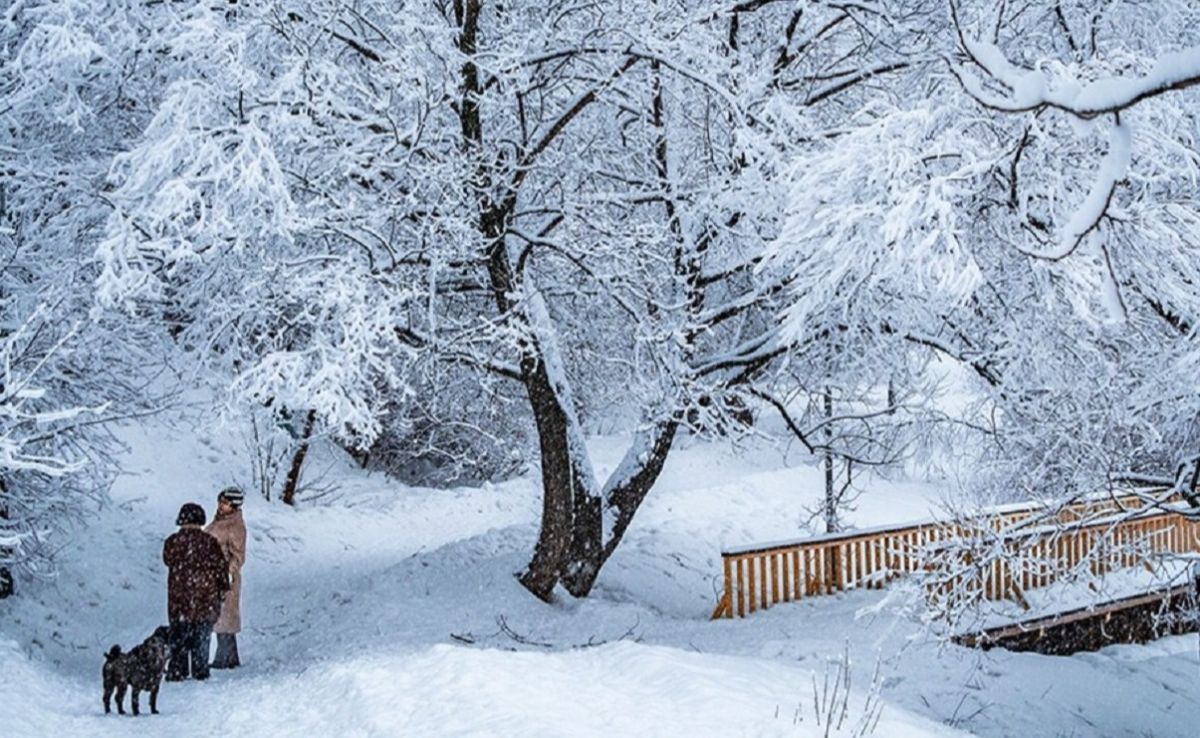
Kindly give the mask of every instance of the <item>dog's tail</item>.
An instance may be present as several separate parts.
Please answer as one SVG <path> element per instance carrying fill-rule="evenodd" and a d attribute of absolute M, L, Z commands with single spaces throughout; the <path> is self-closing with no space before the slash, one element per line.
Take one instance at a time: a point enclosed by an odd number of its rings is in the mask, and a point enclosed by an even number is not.
<path fill-rule="evenodd" d="M 121 654 L 121 650 L 119 645 L 113 645 L 106 655 L 106 662 L 110 662 L 118 658 Z"/>

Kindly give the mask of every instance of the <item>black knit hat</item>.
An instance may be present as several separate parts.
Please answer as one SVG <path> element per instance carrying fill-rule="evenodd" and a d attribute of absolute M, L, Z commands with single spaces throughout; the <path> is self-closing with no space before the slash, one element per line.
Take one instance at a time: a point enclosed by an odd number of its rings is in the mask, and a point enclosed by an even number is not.
<path fill-rule="evenodd" d="M 204 525 L 206 521 L 206 515 L 204 509 L 199 505 L 195 503 L 186 503 L 181 507 L 175 524 L 180 526 L 189 525 Z"/>
<path fill-rule="evenodd" d="M 230 505 L 236 509 L 241 507 L 244 501 L 244 492 L 238 487 L 232 486 L 224 489 L 219 493 L 219 497 L 227 501 Z"/>

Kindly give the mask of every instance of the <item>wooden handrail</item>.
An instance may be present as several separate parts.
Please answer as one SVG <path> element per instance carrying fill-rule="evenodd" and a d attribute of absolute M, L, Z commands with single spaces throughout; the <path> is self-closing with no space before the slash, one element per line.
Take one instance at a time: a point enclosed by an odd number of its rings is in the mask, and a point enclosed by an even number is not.
<path fill-rule="evenodd" d="M 1143 509 L 1150 494 L 1132 494 L 1116 497 L 1108 495 L 1083 498 L 1058 508 L 1042 504 L 1010 505 L 988 511 L 970 520 L 954 522 L 927 521 L 725 549 L 722 553 L 724 583 L 712 619 L 742 617 L 778 603 L 837 592 L 856 587 L 882 588 L 889 580 L 909 572 L 928 569 L 925 551 L 969 536 L 969 531 L 984 529 L 1021 541 L 1047 526 L 1033 524 L 1049 522 L 1055 531 L 1066 525 L 1093 529 L 1092 519 L 1103 513 Z M 1000 588 L 1010 596 L 1020 590 Z"/>
<path fill-rule="evenodd" d="M 1171 509 L 1162 509 L 1126 517 L 1112 516 L 1100 521 L 1027 531 L 984 544 L 1004 546 L 1004 556 L 977 556 L 975 541 L 966 540 L 932 548 L 927 554 L 929 575 L 926 592 L 931 604 L 943 608 L 952 604 L 949 600 L 961 601 L 1012 599 L 1028 609 L 1023 592 L 1033 588 L 1045 586 L 1085 567 L 1090 574 L 1101 576 L 1110 571 L 1139 566 L 1150 567 L 1150 558 L 1155 555 L 1200 551 L 1200 522 Z"/>

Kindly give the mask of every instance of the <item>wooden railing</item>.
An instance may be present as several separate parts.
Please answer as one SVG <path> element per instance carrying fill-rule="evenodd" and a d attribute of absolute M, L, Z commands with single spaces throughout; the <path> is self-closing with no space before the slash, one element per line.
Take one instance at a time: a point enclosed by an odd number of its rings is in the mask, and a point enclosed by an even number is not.
<path fill-rule="evenodd" d="M 805 539 L 732 548 L 722 552 L 724 583 L 713 619 L 745 616 L 777 604 L 857 588 L 881 588 L 891 579 L 909 572 L 928 569 L 924 553 L 942 543 L 969 535 L 969 531 L 991 530 L 1002 536 L 1017 536 L 1023 530 L 1048 524 L 1056 528 L 1075 525 L 1102 515 L 1142 509 L 1145 497 L 1138 494 L 1089 498 L 1055 508 L 1035 504 L 1006 506 L 988 511 L 979 519 L 951 523 L 930 521 L 813 537 Z"/>
<path fill-rule="evenodd" d="M 1113 515 L 1096 521 L 1038 528 L 1005 535 L 997 540 L 954 540 L 929 547 L 924 553 L 928 561 L 927 597 L 934 606 L 948 598 L 969 601 L 1011 599 L 1026 607 L 1025 591 L 1048 585 L 1066 576 L 1087 574 L 1100 577 L 1110 571 L 1140 566 L 1150 568 L 1154 557 L 1166 554 L 1200 551 L 1200 522 L 1172 510 L 1153 510 L 1126 516 Z"/>

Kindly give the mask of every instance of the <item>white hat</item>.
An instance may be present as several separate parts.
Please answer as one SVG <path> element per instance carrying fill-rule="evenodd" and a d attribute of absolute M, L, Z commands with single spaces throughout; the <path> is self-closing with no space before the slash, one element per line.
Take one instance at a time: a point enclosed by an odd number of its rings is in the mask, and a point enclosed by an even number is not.
<path fill-rule="evenodd" d="M 233 508 L 240 508 L 244 501 L 244 493 L 239 487 L 232 486 L 224 489 L 219 493 L 219 498 L 224 498 Z"/>

